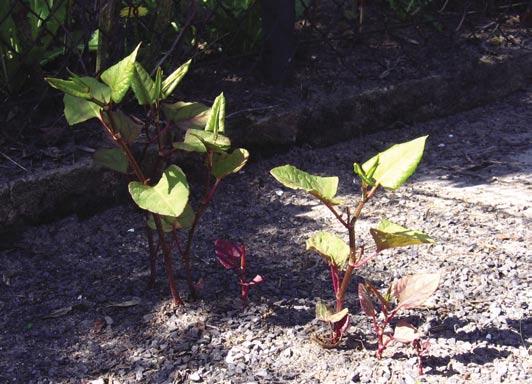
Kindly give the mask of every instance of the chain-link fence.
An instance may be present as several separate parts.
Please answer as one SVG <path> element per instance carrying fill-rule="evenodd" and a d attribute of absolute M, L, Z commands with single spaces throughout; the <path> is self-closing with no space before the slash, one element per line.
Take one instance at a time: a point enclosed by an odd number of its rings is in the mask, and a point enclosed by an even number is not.
<path fill-rule="evenodd" d="M 59 0 L 0 0 L 0 118 L 6 126 L 17 115 L 23 115 L 27 122 L 47 107 L 48 88 L 42 79 L 45 75 L 64 76 L 71 72 L 93 75 L 131 51 L 140 41 L 144 42 L 139 58 L 146 68 L 153 69 L 160 65 L 164 68 L 172 68 L 192 57 L 198 63 L 230 65 L 236 60 L 255 67 L 260 64 L 269 81 L 283 82 L 289 76 L 296 48 L 311 45 L 326 49 L 344 66 L 346 41 L 353 41 L 372 34 L 427 23 L 438 29 L 441 18 L 449 14 L 463 14 L 461 24 L 470 12 L 489 12 L 502 7 L 526 7 L 527 1 L 459 0 L 229 0 L 99 0 L 90 1 Z"/>

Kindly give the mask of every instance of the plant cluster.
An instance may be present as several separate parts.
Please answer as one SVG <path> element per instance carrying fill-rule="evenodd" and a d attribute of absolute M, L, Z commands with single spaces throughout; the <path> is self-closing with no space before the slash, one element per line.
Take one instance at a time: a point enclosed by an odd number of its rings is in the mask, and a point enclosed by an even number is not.
<path fill-rule="evenodd" d="M 221 181 L 227 176 L 240 170 L 247 162 L 250 153 L 241 147 L 230 152 L 231 142 L 225 133 L 225 99 L 222 93 L 215 99 L 211 108 L 199 103 L 181 101 L 170 103 L 166 101 L 189 70 L 190 60 L 165 77 L 159 66 L 153 79 L 136 59 L 140 44 L 131 54 L 107 69 L 97 78 L 71 74 L 69 79 L 47 78 L 48 83 L 64 93 L 64 114 L 69 124 L 73 125 L 96 118 L 115 148 L 100 149 L 94 155 L 95 161 L 109 168 L 127 175 L 134 179 L 127 185 L 131 197 L 138 207 L 145 211 L 150 257 L 150 281 L 153 285 L 155 281 L 157 255 L 162 251 L 169 286 L 175 304 L 183 304 L 174 280 L 172 253 L 176 248 L 183 262 L 190 294 L 195 296 L 195 288 L 191 268 L 191 256 L 193 240 L 200 220 L 213 198 Z M 202 156 L 206 171 L 203 190 L 195 209 L 190 198 L 190 188 L 185 173 L 175 162 L 178 151 L 195 152 Z M 142 119 L 127 113 L 121 107 L 130 88 L 138 103 L 146 112 Z M 148 161 L 149 153 L 157 153 L 156 161 Z"/>
<path fill-rule="evenodd" d="M 225 99 L 222 92 L 210 108 L 200 103 L 179 101 L 171 104 L 167 100 L 186 74 L 190 66 L 190 60 L 165 77 L 160 66 L 152 78 L 137 60 L 140 43 L 132 53 L 107 69 L 97 78 L 72 74 L 68 79 L 47 78 L 48 84 L 64 93 L 64 114 L 70 126 L 96 118 L 115 147 L 99 149 L 94 155 L 95 161 L 131 178 L 128 187 L 131 198 L 145 213 L 150 259 L 150 283 L 155 283 L 157 255 L 162 253 L 170 290 L 175 303 L 183 304 L 174 280 L 173 251 L 177 250 L 182 260 L 190 293 L 194 296 L 196 287 L 191 270 L 192 245 L 199 222 L 225 176 L 238 172 L 247 162 L 250 153 L 241 147 L 230 151 L 231 143 L 225 132 Z M 421 231 L 409 229 L 384 218 L 370 232 L 376 248 L 367 254 L 365 244 L 357 239 L 356 225 L 364 208 L 380 188 L 396 190 L 414 173 L 423 155 L 426 140 L 425 136 L 392 147 L 374 156 L 362 164 L 354 163 L 353 168 L 360 181 L 361 197 L 352 207 L 337 198 L 338 177 L 324 177 L 310 174 L 288 164 L 270 170 L 271 175 L 288 188 L 304 190 L 324 204 L 347 232 L 348 243 L 332 232 L 321 231 L 312 235 L 306 242 L 307 250 L 316 251 L 328 265 L 335 302 L 334 308 L 321 301 L 316 304 L 316 318 L 331 324 L 330 338 L 317 338 L 324 347 L 333 347 L 339 344 L 351 323 L 349 309 L 344 306 L 352 276 L 381 252 L 387 249 L 435 242 Z M 361 308 L 370 319 L 377 338 L 377 358 L 381 357 L 389 343 L 399 342 L 411 345 L 419 356 L 419 369 L 422 374 L 422 357 L 428 349 L 428 342 L 423 340 L 413 325 L 402 319 L 395 321 L 400 311 L 420 307 L 438 288 L 440 273 L 418 273 L 393 281 L 384 292 L 366 279 L 358 285 L 358 296 Z M 241 289 L 240 298 L 245 304 L 251 287 L 264 281 L 259 274 L 249 281 L 246 276 L 246 254 L 244 245 L 217 239 L 214 252 L 222 266 L 236 272 Z M 194 207 L 186 174 L 175 163 L 178 151 L 194 152 L 200 155 L 206 170 L 203 190 Z M 128 113 L 122 108 L 129 89 L 145 112 L 143 119 Z M 156 153 L 155 161 L 147 161 L 150 153 Z"/>
<path fill-rule="evenodd" d="M 360 178 L 361 196 L 357 204 L 349 206 L 336 197 L 338 185 L 338 177 L 324 177 L 310 174 L 290 165 L 276 167 L 270 171 L 273 177 L 288 188 L 305 191 L 316 198 L 328 208 L 347 233 L 348 243 L 334 233 L 323 231 L 313 234 L 306 242 L 307 250 L 316 251 L 328 265 L 335 302 L 334 309 L 320 300 L 316 306 L 316 318 L 331 324 L 331 334 L 328 339 L 318 338 L 319 342 L 326 347 L 337 346 L 350 325 L 349 309 L 344 306 L 346 294 L 354 273 L 362 268 L 383 250 L 419 244 L 429 244 L 435 241 L 420 231 L 409 229 L 383 218 L 375 228 L 369 229 L 375 243 L 375 251 L 367 256 L 365 244 L 357 239 L 356 225 L 367 202 L 372 199 L 380 187 L 390 190 L 396 190 L 413 174 L 422 157 L 427 136 L 410 141 L 395 145 L 371 158 L 362 164 L 354 163 L 354 172 Z M 358 290 L 360 305 L 364 312 L 371 318 L 378 344 L 377 357 L 381 357 L 384 350 L 392 341 L 397 341 L 412 344 L 420 357 L 420 370 L 422 356 L 429 344 L 421 341 L 413 326 L 403 321 L 399 322 L 393 333 L 388 328 L 400 310 L 418 307 L 436 290 L 440 278 L 439 273 L 422 273 L 405 277 L 392 283 L 387 291 L 383 293 L 367 280 L 359 284 Z"/>

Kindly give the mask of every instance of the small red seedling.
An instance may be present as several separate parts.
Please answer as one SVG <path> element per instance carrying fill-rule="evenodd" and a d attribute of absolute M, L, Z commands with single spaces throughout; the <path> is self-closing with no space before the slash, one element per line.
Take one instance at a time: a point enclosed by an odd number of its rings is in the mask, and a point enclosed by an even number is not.
<path fill-rule="evenodd" d="M 215 252 L 218 260 L 224 268 L 230 270 L 230 269 L 235 270 L 238 276 L 239 284 L 241 287 L 241 298 L 242 302 L 246 303 L 248 299 L 249 290 L 251 286 L 258 285 L 264 281 L 260 275 L 256 275 L 252 280 L 248 281 L 246 278 L 246 257 L 245 246 L 242 244 L 235 243 L 225 240 L 219 239 L 215 241 Z"/>
<path fill-rule="evenodd" d="M 414 349 L 418 357 L 418 367 L 419 375 L 423 374 L 422 358 L 428 350 L 429 346 L 428 340 L 421 340 L 421 336 L 413 325 L 404 320 L 398 321 L 393 333 L 388 330 L 388 326 L 400 310 L 418 308 L 434 293 L 438 286 L 440 278 L 440 273 L 421 273 L 404 277 L 392 283 L 384 296 L 370 283 L 360 283 L 358 287 L 358 294 L 361 308 L 372 320 L 372 326 L 377 338 L 377 349 L 376 356 L 380 359 L 384 351 L 389 344 L 395 341 L 411 345 Z M 378 312 L 371 298 L 376 297 L 380 305 Z"/>

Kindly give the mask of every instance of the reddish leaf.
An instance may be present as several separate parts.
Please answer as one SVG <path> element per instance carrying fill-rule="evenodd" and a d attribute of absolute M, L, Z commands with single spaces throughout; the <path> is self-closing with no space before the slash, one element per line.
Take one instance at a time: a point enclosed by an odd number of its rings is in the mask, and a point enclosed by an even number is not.
<path fill-rule="evenodd" d="M 395 328 L 393 338 L 398 341 L 402 343 L 408 344 L 413 342 L 414 340 L 419 339 L 419 335 L 416 328 L 411 324 L 404 320 L 400 320 L 397 324 Z"/>
<path fill-rule="evenodd" d="M 398 301 L 398 307 L 404 309 L 417 307 L 423 304 L 434 292 L 438 286 L 440 278 L 440 272 L 436 273 L 423 273 L 407 276 L 404 277 L 394 283 L 393 292 Z"/>
<path fill-rule="evenodd" d="M 231 269 L 240 268 L 241 258 L 245 257 L 245 249 L 243 244 L 238 244 L 225 240 L 220 239 L 215 241 L 215 250 L 216 256 L 219 262 L 227 269 Z"/>
<path fill-rule="evenodd" d="M 359 284 L 358 289 L 358 293 L 360 304 L 362 309 L 366 314 L 367 315 L 373 318 L 375 318 L 376 314 L 374 306 L 370 298 L 366 288 L 364 284 L 360 283 Z"/>
<path fill-rule="evenodd" d="M 349 329 L 350 325 L 350 315 L 346 314 L 341 320 L 333 323 L 333 330 L 335 334 L 335 336 L 339 338 L 344 335 L 347 330 Z"/>
<path fill-rule="evenodd" d="M 241 288 L 241 296 L 242 300 L 246 301 L 248 296 L 250 287 L 261 283 L 265 280 L 260 275 L 256 275 L 251 281 L 242 281 L 240 282 Z"/>

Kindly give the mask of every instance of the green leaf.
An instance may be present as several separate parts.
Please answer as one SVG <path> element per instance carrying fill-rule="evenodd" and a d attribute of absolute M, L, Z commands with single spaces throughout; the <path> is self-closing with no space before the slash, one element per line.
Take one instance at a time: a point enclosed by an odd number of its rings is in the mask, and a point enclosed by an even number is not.
<path fill-rule="evenodd" d="M 192 225 L 195 217 L 195 213 L 192 208 L 190 204 L 187 204 L 184 210 L 178 217 L 175 224 L 177 228 L 184 229 L 189 229 Z"/>
<path fill-rule="evenodd" d="M 332 314 L 332 310 L 324 303 L 322 301 L 318 301 L 316 304 L 316 317 L 318 320 L 327 321 L 327 320 L 330 316 Z"/>
<path fill-rule="evenodd" d="M 426 140 L 428 136 L 423 136 L 408 142 L 393 145 L 388 149 L 376 155 L 364 163 L 362 168 L 367 176 L 374 169 L 372 177 L 375 180 L 373 184 L 378 184 L 390 189 L 394 190 L 401 186 L 415 171 L 422 157 Z"/>
<path fill-rule="evenodd" d="M 385 249 L 394 248 L 426 243 L 434 243 L 434 240 L 424 233 L 419 231 L 408 229 L 385 219 L 382 219 L 376 228 L 371 228 L 370 232 L 377 246 L 377 253 Z"/>
<path fill-rule="evenodd" d="M 100 149 L 95 152 L 93 156 L 94 161 L 101 165 L 116 171 L 123 173 L 127 173 L 128 167 L 128 162 L 127 157 L 122 150 L 117 148 L 111 149 Z"/>
<path fill-rule="evenodd" d="M 152 104 L 156 101 L 156 97 L 155 84 L 154 82 L 148 73 L 142 66 L 140 63 L 136 62 L 135 61 L 133 74 L 131 80 L 131 87 L 139 105 L 148 105 Z"/>
<path fill-rule="evenodd" d="M 331 233 L 322 231 L 316 233 L 306 241 L 306 250 L 313 250 L 319 253 L 327 263 L 335 266 L 341 270 L 345 270 L 349 259 L 350 250 L 348 245 L 339 237 Z"/>
<path fill-rule="evenodd" d="M 161 222 L 163 230 L 166 233 L 171 232 L 175 226 L 176 229 L 187 229 L 191 227 L 194 219 L 195 214 L 190 204 L 187 204 L 183 212 L 179 217 L 161 216 Z M 153 215 L 149 215 L 147 222 L 148 227 L 153 230 L 156 230 L 156 227 Z"/>
<path fill-rule="evenodd" d="M 51 86 L 64 92 L 65 94 L 87 100 L 91 99 L 95 99 L 103 104 L 107 104 L 110 100 L 111 96 L 111 91 L 109 87 L 92 77 L 85 76 L 81 77 L 73 76 L 68 80 L 50 78 L 45 78 Z"/>
<path fill-rule="evenodd" d="M 92 77 L 84 76 L 76 79 L 89 87 L 91 97 L 99 101 L 104 104 L 108 104 L 111 99 L 111 89 L 106 85 L 100 82 L 96 79 Z"/>
<path fill-rule="evenodd" d="M 111 97 L 114 102 L 119 103 L 125 95 L 130 86 L 135 70 L 135 62 L 140 43 L 131 54 L 106 70 L 101 75 L 101 80 L 111 88 Z"/>
<path fill-rule="evenodd" d="M 347 316 L 349 312 L 348 308 L 345 308 L 340 311 L 336 313 L 331 309 L 324 303 L 322 301 L 318 301 L 316 305 L 316 318 L 319 320 L 328 322 L 335 323 L 341 320 L 346 316 Z"/>
<path fill-rule="evenodd" d="M 188 71 L 191 63 L 191 59 L 185 63 L 178 68 L 173 72 L 163 81 L 162 86 L 162 93 L 163 99 L 167 98 L 174 90 L 181 81 Z"/>
<path fill-rule="evenodd" d="M 378 162 L 375 162 L 373 167 L 370 168 L 367 172 L 363 169 L 361 165 L 357 163 L 354 163 L 354 171 L 359 177 L 362 181 L 365 184 L 369 186 L 373 186 L 375 183 L 373 176 L 377 168 Z"/>
<path fill-rule="evenodd" d="M 100 118 L 100 112 L 102 109 L 100 106 L 94 103 L 78 97 L 76 97 L 66 94 L 63 99 L 64 105 L 64 111 L 65 117 L 67 121 L 70 126 L 83 122 L 92 118 Z"/>
<path fill-rule="evenodd" d="M 249 156 L 249 152 L 246 149 L 240 148 L 234 150 L 231 154 L 223 153 L 214 153 L 213 160 L 212 175 L 217 178 L 220 179 L 232 173 L 237 173 L 241 169 L 242 169 L 248 160 Z"/>
<path fill-rule="evenodd" d="M 230 139 L 220 134 L 216 135 L 214 133 L 206 131 L 194 129 L 188 129 L 185 135 L 184 142 L 180 143 L 173 143 L 174 148 L 189 151 L 204 153 L 209 149 L 218 153 L 227 151 L 231 146 Z"/>
<path fill-rule="evenodd" d="M 270 172 L 272 176 L 286 187 L 294 189 L 301 189 L 306 191 L 323 200 L 335 205 L 340 203 L 340 201 L 335 199 L 334 198 L 336 194 L 338 185 L 338 177 L 323 177 L 312 175 L 297 168 L 291 165 L 285 165 L 279 167 L 273 168 Z"/>
<path fill-rule="evenodd" d="M 172 104 L 162 103 L 161 107 L 166 118 L 174 123 L 179 127 L 185 129 L 193 128 L 196 129 L 203 129 L 207 122 L 209 115 L 209 107 L 197 102 L 180 102 L 182 101 Z"/>
<path fill-rule="evenodd" d="M 87 85 L 71 80 L 73 79 L 67 80 L 55 78 L 44 78 L 52 87 L 61 91 L 69 95 L 81 98 L 88 99 L 90 98 L 90 89 Z"/>
<path fill-rule="evenodd" d="M 130 6 L 126 7 L 123 7 L 120 11 L 120 16 L 124 18 L 130 18 L 141 17 L 146 16 L 149 12 L 148 8 L 147 8 L 143 6 Z"/>
<path fill-rule="evenodd" d="M 164 171 L 162 176 L 158 183 L 154 186 L 148 186 L 136 181 L 129 183 L 129 191 L 132 198 L 139 207 L 153 213 L 174 217 L 180 216 L 187 204 L 189 195 L 189 186 L 184 172 L 177 165 L 171 165 Z"/>
<path fill-rule="evenodd" d="M 211 109 L 209 115 L 205 128 L 205 131 L 212 132 L 215 136 L 219 133 L 224 133 L 225 129 L 225 98 L 222 92 L 215 100 Z"/>
<path fill-rule="evenodd" d="M 134 142 L 139 135 L 142 128 L 142 124 L 137 123 L 130 117 L 124 113 L 120 109 L 115 111 L 110 111 L 108 112 L 112 119 L 113 127 L 119 131 L 122 137 L 126 142 L 130 143 Z"/>
<path fill-rule="evenodd" d="M 162 97 L 162 79 L 163 73 L 161 67 L 158 67 L 156 71 L 154 85 L 154 90 L 153 97 L 155 101 L 159 101 Z"/>
<path fill-rule="evenodd" d="M 194 141 L 190 140 L 186 142 L 179 142 L 173 143 L 173 147 L 176 149 L 182 150 L 188 152 L 192 152 L 205 153 L 208 151 L 207 150 L 204 144 L 203 144 L 199 139 Z"/>
<path fill-rule="evenodd" d="M 99 37 L 100 33 L 99 29 L 96 29 L 91 36 L 90 40 L 88 42 L 88 49 L 90 52 L 95 51 L 97 51 L 99 46 Z"/>

